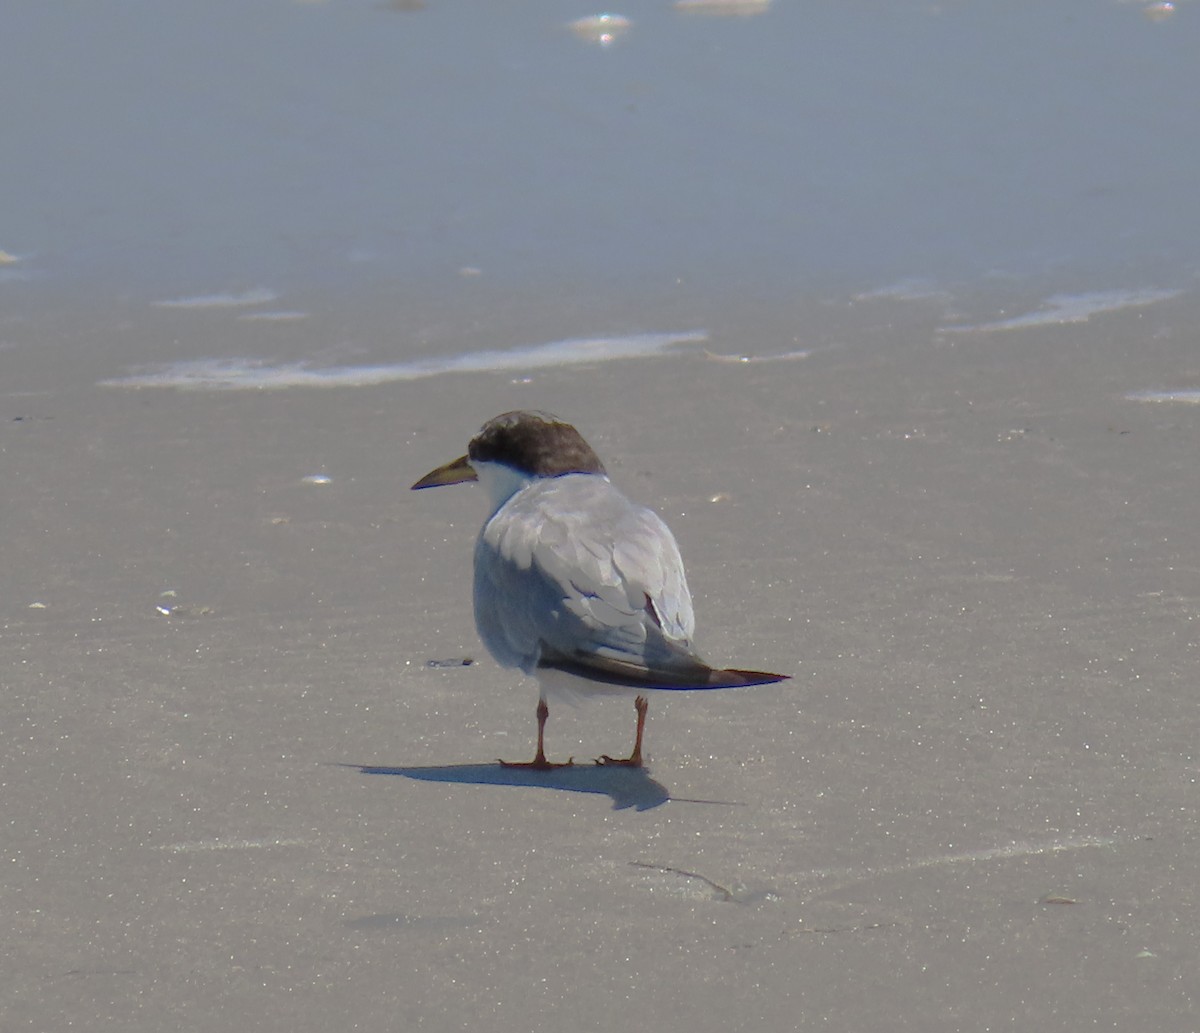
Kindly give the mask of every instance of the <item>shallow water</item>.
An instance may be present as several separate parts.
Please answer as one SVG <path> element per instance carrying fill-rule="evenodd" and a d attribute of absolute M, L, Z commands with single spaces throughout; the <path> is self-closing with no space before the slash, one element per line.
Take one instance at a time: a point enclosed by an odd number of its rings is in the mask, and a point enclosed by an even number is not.
<path fill-rule="evenodd" d="M 6 301 L 19 300 L 23 284 L 165 304 L 176 298 L 243 300 L 276 292 L 291 305 L 309 289 L 371 287 L 410 303 L 432 293 L 481 318 L 469 281 L 484 280 L 494 292 L 606 299 L 617 310 L 631 299 L 752 295 L 766 302 L 820 289 L 871 290 L 903 278 L 973 285 L 986 278 L 1048 278 L 1070 290 L 1177 286 L 1200 266 L 1200 213 L 1191 188 L 1200 160 L 1192 100 L 1200 91 L 1200 15 L 1189 2 L 1164 19 L 1147 17 L 1148 4 L 1069 0 L 1046 7 L 994 3 L 750 4 L 750 16 L 702 16 L 686 5 L 630 8 L 628 30 L 608 46 L 586 41 L 568 25 L 595 12 L 572 4 L 402 4 L 217 0 L 160 6 L 102 1 L 78 6 L 31 4 L 13 11 L 0 48 L 0 85 L 11 102 L 3 115 L 9 214 L 2 231 Z"/>

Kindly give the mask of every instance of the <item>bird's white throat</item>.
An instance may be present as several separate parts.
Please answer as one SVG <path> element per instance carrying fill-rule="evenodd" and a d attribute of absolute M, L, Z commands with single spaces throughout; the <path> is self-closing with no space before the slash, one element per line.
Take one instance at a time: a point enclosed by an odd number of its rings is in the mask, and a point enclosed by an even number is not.
<path fill-rule="evenodd" d="M 535 476 L 518 470 L 504 463 L 479 460 L 472 460 L 471 465 L 477 475 L 478 481 L 488 495 L 492 512 L 498 510 L 509 498 L 535 480 Z"/>

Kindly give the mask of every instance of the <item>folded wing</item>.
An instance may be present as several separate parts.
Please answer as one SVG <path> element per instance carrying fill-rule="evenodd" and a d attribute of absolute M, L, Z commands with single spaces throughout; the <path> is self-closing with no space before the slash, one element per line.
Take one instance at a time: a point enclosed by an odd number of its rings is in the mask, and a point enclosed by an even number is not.
<path fill-rule="evenodd" d="M 477 543 L 475 562 L 475 611 L 480 635 L 499 662 L 533 673 L 539 668 L 556 668 L 592 681 L 638 688 L 693 689 L 759 684 L 781 680 L 784 676 L 759 672 L 714 670 L 691 651 L 694 617 L 680 553 L 670 530 L 654 512 L 630 502 L 604 478 L 593 475 L 570 475 L 530 485 L 502 506 L 484 528 Z"/>

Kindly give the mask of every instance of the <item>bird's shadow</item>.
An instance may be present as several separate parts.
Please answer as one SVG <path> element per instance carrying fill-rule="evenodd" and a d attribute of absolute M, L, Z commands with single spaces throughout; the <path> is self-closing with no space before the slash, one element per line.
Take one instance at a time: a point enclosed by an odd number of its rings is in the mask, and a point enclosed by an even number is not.
<path fill-rule="evenodd" d="M 651 777 L 645 768 L 641 768 L 580 764 L 543 771 L 519 767 L 506 767 L 498 763 L 427 766 L 386 766 L 342 763 L 337 766 L 356 769 L 363 774 L 401 776 L 415 780 L 449 783 L 541 788 L 570 792 L 599 794 L 610 797 L 615 810 L 631 808 L 642 811 L 658 807 L 672 799 L 667 789 Z"/>

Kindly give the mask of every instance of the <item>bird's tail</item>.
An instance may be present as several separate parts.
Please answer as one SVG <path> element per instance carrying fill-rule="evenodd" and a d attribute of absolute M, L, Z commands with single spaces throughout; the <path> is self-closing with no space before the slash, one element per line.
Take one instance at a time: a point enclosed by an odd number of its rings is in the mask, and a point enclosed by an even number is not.
<path fill-rule="evenodd" d="M 593 682 L 639 689 L 652 689 L 682 691 L 722 689 L 770 684 L 789 679 L 790 675 L 735 669 L 715 669 L 689 654 L 672 657 L 665 663 L 652 665 L 595 653 L 566 656 L 544 650 L 538 666 L 562 671 Z"/>
<path fill-rule="evenodd" d="M 743 687 L 771 684 L 790 679 L 790 675 L 738 669 L 718 669 L 708 668 L 708 677 L 705 684 L 693 686 L 679 686 L 679 688 L 690 688 L 709 689 Z"/>

